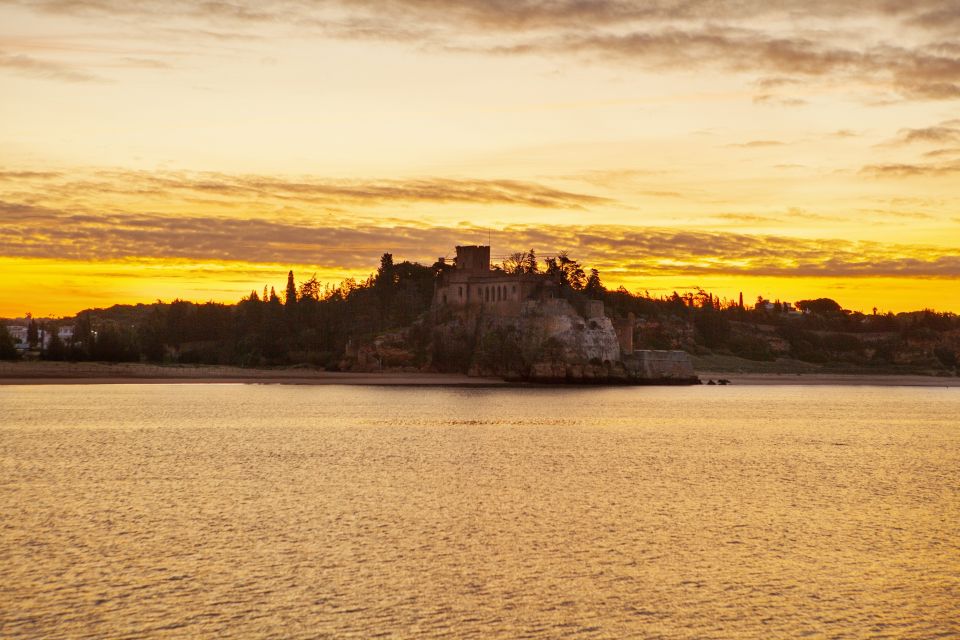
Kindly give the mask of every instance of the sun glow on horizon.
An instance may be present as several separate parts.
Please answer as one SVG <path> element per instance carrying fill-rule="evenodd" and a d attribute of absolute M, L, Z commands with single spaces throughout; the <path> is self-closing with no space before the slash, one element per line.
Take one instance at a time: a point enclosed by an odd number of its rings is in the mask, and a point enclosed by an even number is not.
<path fill-rule="evenodd" d="M 323 287 L 335 288 L 347 281 L 363 282 L 374 273 L 377 259 L 371 259 L 369 268 L 333 269 L 315 265 L 290 265 L 234 262 L 189 263 L 184 261 L 138 260 L 93 263 L 44 259 L 0 259 L 0 269 L 5 275 L 5 291 L 0 308 L 0 317 L 15 318 L 31 314 L 35 317 L 69 317 L 84 309 L 108 307 L 117 304 L 145 304 L 177 300 L 233 304 L 254 292 L 261 296 L 264 287 L 273 287 L 281 296 L 288 270 L 293 270 L 298 284 L 315 275 Z M 791 301 L 827 297 L 837 300 L 844 308 L 867 313 L 876 307 L 880 313 L 909 311 L 927 308 L 938 310 L 960 309 L 960 289 L 945 287 L 942 279 L 906 280 L 895 278 L 786 278 L 778 277 L 713 275 L 696 278 L 681 274 L 640 277 L 624 276 L 613 270 L 609 274 L 601 273 L 605 286 L 612 290 L 622 286 L 632 293 L 662 298 L 703 289 L 732 304 L 742 293 L 747 304 L 751 306 L 758 296 L 772 300 Z M 395 255 L 397 261 L 406 260 L 407 256 Z"/>

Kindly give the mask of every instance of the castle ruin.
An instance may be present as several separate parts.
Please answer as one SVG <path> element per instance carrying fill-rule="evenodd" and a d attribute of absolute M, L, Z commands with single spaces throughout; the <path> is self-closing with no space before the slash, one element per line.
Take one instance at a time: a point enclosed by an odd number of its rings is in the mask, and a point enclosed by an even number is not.
<path fill-rule="evenodd" d="M 559 283 L 549 275 L 540 273 L 509 273 L 499 268 L 490 268 L 490 246 L 457 246 L 453 267 L 441 271 L 436 282 L 433 303 L 434 309 L 445 307 L 458 311 L 476 311 L 482 309 L 497 315 L 518 315 L 525 301 L 557 298 Z"/>

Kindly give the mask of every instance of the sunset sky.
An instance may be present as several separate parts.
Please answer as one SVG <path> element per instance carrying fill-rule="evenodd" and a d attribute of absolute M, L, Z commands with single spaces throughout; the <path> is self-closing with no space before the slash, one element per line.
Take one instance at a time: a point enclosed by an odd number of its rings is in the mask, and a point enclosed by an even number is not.
<path fill-rule="evenodd" d="M 429 264 L 459 244 L 492 244 L 495 257 L 533 247 L 542 257 L 563 250 L 600 272 L 606 284 L 662 295 L 699 286 L 731 299 L 832 297 L 848 308 L 902 311 L 927 307 L 960 312 L 960 4 L 955 0 L 656 0 L 648 2 L 561 0 L 316 0 L 159 1 L 155 0 L 0 0 L 0 316 L 69 315 L 88 307 L 172 299 L 234 301 L 267 283 L 281 289 L 288 269 L 332 284 L 371 273 L 383 252 Z"/>

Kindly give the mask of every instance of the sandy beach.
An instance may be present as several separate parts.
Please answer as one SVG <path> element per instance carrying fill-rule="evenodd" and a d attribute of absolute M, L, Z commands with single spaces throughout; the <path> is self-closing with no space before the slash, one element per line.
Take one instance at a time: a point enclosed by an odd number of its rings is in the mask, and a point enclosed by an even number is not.
<path fill-rule="evenodd" d="M 407 372 L 361 373 L 345 372 L 334 372 L 305 368 L 254 369 L 224 366 L 196 365 L 156 365 L 136 363 L 102 363 L 82 362 L 78 363 L 33 361 L 29 362 L 0 362 L 0 385 L 76 384 L 224 383 L 323 385 L 452 386 L 486 386 L 507 385 L 503 379 L 474 377 L 458 374 Z"/>
<path fill-rule="evenodd" d="M 902 386 L 925 387 L 960 387 L 960 378 L 916 375 L 806 373 L 740 373 L 697 371 L 698 376 L 705 385 L 709 380 L 717 381 L 723 379 L 734 385 L 819 385 L 842 386 Z"/>
<path fill-rule="evenodd" d="M 0 385 L 77 384 L 222 383 L 325 385 L 440 386 L 502 386 L 514 384 L 498 378 L 474 377 L 458 374 L 407 372 L 360 373 L 352 372 L 331 372 L 306 368 L 255 369 L 213 365 L 159 365 L 136 363 L 51 362 L 32 361 L 28 362 L 0 362 Z M 960 378 L 913 375 L 808 373 L 746 373 L 698 371 L 698 375 L 704 384 L 723 379 L 734 385 L 819 385 L 960 387 Z"/>

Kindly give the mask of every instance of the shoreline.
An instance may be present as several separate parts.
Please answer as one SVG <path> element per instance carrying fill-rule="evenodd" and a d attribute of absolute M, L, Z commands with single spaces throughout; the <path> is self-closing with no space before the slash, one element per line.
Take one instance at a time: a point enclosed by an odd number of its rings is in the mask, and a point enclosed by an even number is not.
<path fill-rule="evenodd" d="M 954 377 L 927 376 L 914 374 L 875 374 L 809 373 L 743 373 L 699 371 L 697 373 L 704 385 L 710 380 L 717 381 L 721 379 L 728 380 L 730 385 L 743 386 L 885 386 L 930 387 L 960 387 L 960 378 Z"/>
<path fill-rule="evenodd" d="M 332 372 L 321 370 L 300 368 L 270 369 L 246 369 L 238 367 L 207 365 L 156 365 L 137 363 L 79 363 L 34 361 L 32 362 L 0 362 L 0 386 L 25 385 L 88 384 L 270 384 L 317 385 L 435 386 L 472 387 L 506 386 L 510 384 L 501 378 L 471 377 L 462 374 L 411 372 Z"/>
<path fill-rule="evenodd" d="M 29 361 L 25 362 L 0 362 L 0 386 L 99 384 L 270 384 L 313 385 L 489 387 L 546 386 L 562 387 L 567 385 L 542 385 L 510 382 L 500 378 L 476 377 L 453 373 L 399 372 L 334 372 L 302 368 L 252 369 L 211 365 L 157 365 L 138 363 L 114 363 Z M 728 380 L 733 386 L 827 386 L 898 386 L 921 387 L 960 387 L 960 377 L 942 377 L 904 374 L 776 373 L 739 373 L 716 371 L 697 371 L 704 386 L 709 381 Z M 574 387 L 608 385 L 568 385 Z"/>

